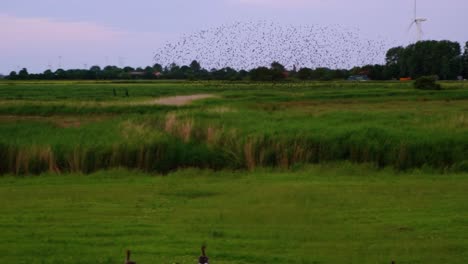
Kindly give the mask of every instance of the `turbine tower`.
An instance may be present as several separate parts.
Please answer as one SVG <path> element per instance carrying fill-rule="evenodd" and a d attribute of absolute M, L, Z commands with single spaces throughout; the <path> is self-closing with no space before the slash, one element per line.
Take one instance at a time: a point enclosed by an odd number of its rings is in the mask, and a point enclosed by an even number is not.
<path fill-rule="evenodd" d="M 417 15 L 417 0 L 414 0 L 414 17 L 409 27 L 408 32 L 413 26 L 413 24 L 416 28 L 417 34 L 417 42 L 421 41 L 422 40 L 423 32 L 422 27 L 422 23 L 427 21 L 427 19 L 425 18 L 418 18 Z"/>

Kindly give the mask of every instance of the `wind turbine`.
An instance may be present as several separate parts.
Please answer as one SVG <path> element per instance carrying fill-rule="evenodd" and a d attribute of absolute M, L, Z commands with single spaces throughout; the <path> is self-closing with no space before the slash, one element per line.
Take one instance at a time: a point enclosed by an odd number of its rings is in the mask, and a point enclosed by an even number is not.
<path fill-rule="evenodd" d="M 422 23 L 427 21 L 427 19 L 425 18 L 418 18 L 417 15 L 417 0 L 414 0 L 414 17 L 408 29 L 409 32 L 413 26 L 413 24 L 416 28 L 417 34 L 417 40 L 418 42 L 422 40 L 423 32 L 422 27 Z"/>

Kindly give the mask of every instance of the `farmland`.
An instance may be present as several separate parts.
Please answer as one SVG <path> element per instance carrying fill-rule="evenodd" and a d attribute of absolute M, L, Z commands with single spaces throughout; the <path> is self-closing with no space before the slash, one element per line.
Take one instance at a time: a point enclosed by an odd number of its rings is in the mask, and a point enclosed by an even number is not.
<path fill-rule="evenodd" d="M 122 81 L 118 82 L 65 81 L 61 82 L 3 81 L 0 86 L 0 219 L 1 245 L 9 251 L 0 257 L 5 262 L 32 263 L 113 263 L 121 261 L 125 248 L 133 248 L 138 263 L 195 263 L 200 243 L 207 242 L 209 256 L 217 263 L 388 263 L 394 259 L 402 263 L 465 263 L 468 244 L 466 233 L 468 170 L 468 85 L 462 82 L 443 82 L 441 91 L 414 90 L 411 83 L 385 82 L 286 82 L 282 83 L 149 81 L 145 82 Z M 183 103 L 164 103 L 165 97 L 199 95 Z"/>
<path fill-rule="evenodd" d="M 164 173 L 183 167 L 193 167 L 217 169 L 253 169 L 257 167 L 277 167 L 288 168 L 296 164 L 346 160 L 361 163 L 372 163 L 379 167 L 393 167 L 400 170 L 429 167 L 439 170 L 464 170 L 467 166 L 468 146 L 468 120 L 467 111 L 468 91 L 462 84 L 446 83 L 443 91 L 415 91 L 410 84 L 386 83 L 305 83 L 273 84 L 200 82 L 196 83 L 162 83 L 9 83 L 0 85 L 1 137 L 0 141 L 1 173 L 36 174 L 49 171 L 64 172 L 88 172 L 117 167 Z M 180 106 L 157 104 L 157 98 L 193 94 L 209 94 L 213 97 Z"/>

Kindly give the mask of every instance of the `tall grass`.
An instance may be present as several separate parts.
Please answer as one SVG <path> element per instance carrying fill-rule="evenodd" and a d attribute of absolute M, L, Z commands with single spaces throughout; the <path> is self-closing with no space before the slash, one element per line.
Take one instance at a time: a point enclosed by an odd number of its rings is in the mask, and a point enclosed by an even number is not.
<path fill-rule="evenodd" d="M 319 123 L 319 128 L 310 127 L 307 133 L 307 123 L 303 123 L 303 131 L 296 135 L 297 130 L 285 131 L 271 129 L 254 132 L 235 128 L 189 117 L 179 116 L 171 112 L 165 116 L 157 117 L 151 116 L 110 121 L 85 126 L 81 128 L 45 128 L 40 126 L 30 132 L 40 130 L 44 133 L 16 143 L 4 141 L 0 142 L 0 173 L 35 174 L 47 171 L 56 172 L 89 172 L 116 167 L 124 167 L 150 171 L 166 172 L 185 167 L 246 169 L 253 170 L 259 167 L 279 167 L 287 169 L 296 164 L 347 160 L 359 163 L 372 163 L 380 167 L 390 166 L 402 170 L 426 166 L 441 170 L 464 169 L 468 155 L 468 145 L 467 136 L 463 134 L 418 133 L 407 133 L 394 129 L 363 125 L 346 128 L 340 127 L 326 129 L 329 125 Z M 9 135 L 15 138 L 20 133 Z M 291 121 L 289 130 L 295 122 Z M 18 129 L 25 129 L 26 124 Z M 111 134 L 113 138 L 105 138 Z M 274 122 L 268 125 L 276 126 Z"/>
<path fill-rule="evenodd" d="M 287 169 L 297 164 L 347 160 L 359 163 L 372 163 L 380 167 L 390 166 L 400 170 L 422 167 L 429 167 L 439 170 L 466 170 L 468 162 L 468 124 L 465 113 L 468 91 L 453 84 L 443 84 L 449 88 L 439 93 L 418 91 L 397 83 L 297 83 L 274 85 L 268 84 L 201 82 L 197 83 L 97 84 L 37 84 L 19 83 L 13 86 L 0 83 L 0 100 L 5 99 L 0 107 L 0 112 L 11 116 L 4 120 L 0 119 L 0 173 L 23 174 L 49 172 L 89 172 L 116 167 L 133 168 L 148 171 L 166 172 L 185 167 L 244 169 L 253 170 L 259 167 L 279 167 Z M 139 104 L 141 98 L 145 103 L 152 96 L 197 93 L 219 93 L 221 97 L 182 107 L 160 106 Z M 77 127 L 58 127 L 53 121 L 55 116 L 60 120 L 70 116 L 76 119 L 85 119 L 90 113 L 106 115 L 102 120 L 86 122 Z M 129 86 L 130 93 L 139 97 L 130 104 L 123 98 L 113 99 L 112 89 L 125 87 Z M 98 103 L 84 99 L 92 97 L 94 90 L 98 100 L 117 102 Z M 16 121 L 11 117 L 32 114 L 34 118 Z M 12 97 L 21 96 L 28 99 L 18 101 L 8 99 L 10 88 Z M 41 121 L 43 115 L 49 116 Z"/>

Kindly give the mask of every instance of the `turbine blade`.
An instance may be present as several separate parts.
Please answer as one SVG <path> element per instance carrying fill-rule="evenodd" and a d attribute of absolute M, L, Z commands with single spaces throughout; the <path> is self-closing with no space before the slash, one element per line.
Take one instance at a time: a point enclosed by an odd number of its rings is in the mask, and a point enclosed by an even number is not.
<path fill-rule="evenodd" d="M 412 28 L 415 23 L 415 21 L 412 21 L 408 27 L 407 29 L 407 33 L 409 33 L 409 32 Z"/>

